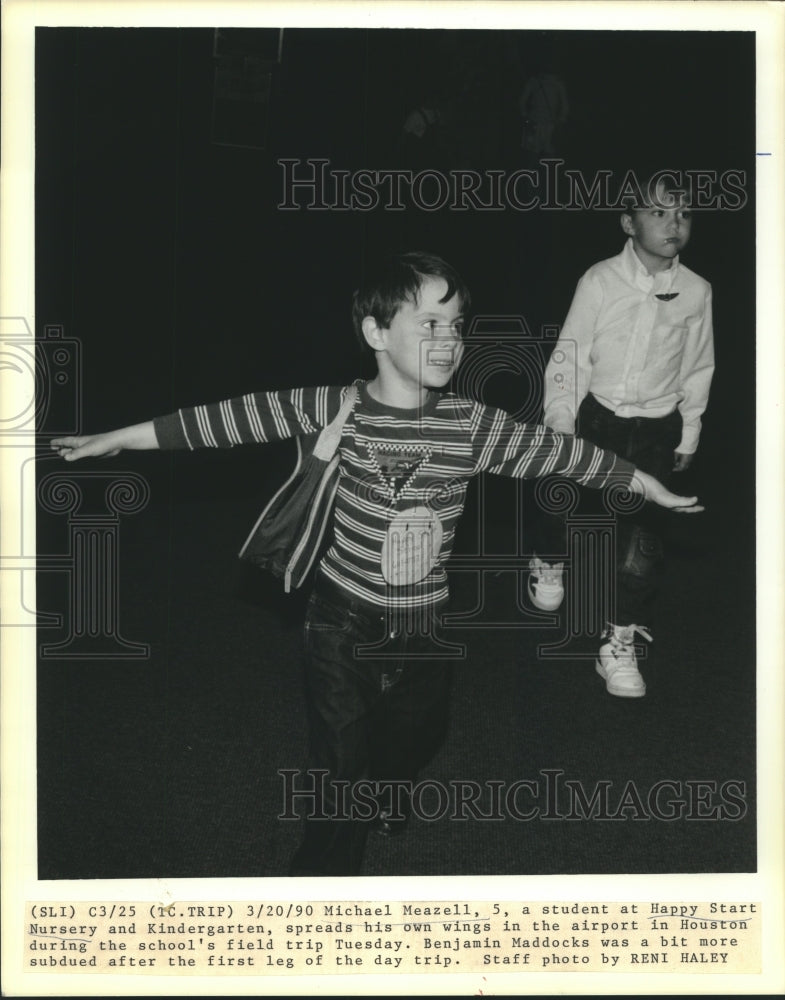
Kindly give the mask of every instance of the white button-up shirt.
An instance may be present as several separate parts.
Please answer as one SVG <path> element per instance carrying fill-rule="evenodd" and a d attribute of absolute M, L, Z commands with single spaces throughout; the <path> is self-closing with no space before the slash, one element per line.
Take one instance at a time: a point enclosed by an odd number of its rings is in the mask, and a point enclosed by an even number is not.
<path fill-rule="evenodd" d="M 663 417 L 678 407 L 683 419 L 683 434 L 677 451 L 688 455 L 696 451 L 714 369 L 711 285 L 675 259 L 668 269 L 651 276 L 636 255 L 630 238 L 621 254 L 592 266 L 580 279 L 564 326 L 545 371 L 544 400 L 544 423 L 562 433 L 574 433 L 577 410 L 588 391 L 620 417 Z"/>

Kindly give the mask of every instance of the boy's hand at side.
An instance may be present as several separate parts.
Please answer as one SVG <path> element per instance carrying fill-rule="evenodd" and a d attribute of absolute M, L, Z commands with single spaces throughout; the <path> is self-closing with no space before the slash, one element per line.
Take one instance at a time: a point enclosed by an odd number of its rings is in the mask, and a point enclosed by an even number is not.
<path fill-rule="evenodd" d="M 633 491 L 642 495 L 648 500 L 679 513 L 696 513 L 701 512 L 705 509 L 697 503 L 697 497 L 683 497 L 670 492 L 665 486 L 652 476 L 638 469 L 633 476 L 630 486 Z"/>
<path fill-rule="evenodd" d="M 674 452 L 674 463 L 672 469 L 675 472 L 682 472 L 687 470 L 690 466 L 694 457 L 694 454 L 687 454 L 678 452 Z"/>
<path fill-rule="evenodd" d="M 144 423 L 130 426 L 113 431 L 94 435 L 65 437 L 53 439 L 50 444 L 51 449 L 56 452 L 68 462 L 90 457 L 113 457 L 124 449 L 135 450 L 157 449 L 159 447 L 152 420 Z"/>

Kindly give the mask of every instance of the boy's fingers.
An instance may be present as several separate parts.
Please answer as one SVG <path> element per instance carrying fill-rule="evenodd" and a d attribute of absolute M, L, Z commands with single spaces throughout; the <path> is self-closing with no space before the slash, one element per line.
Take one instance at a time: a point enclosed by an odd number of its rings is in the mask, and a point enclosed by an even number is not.
<path fill-rule="evenodd" d="M 704 507 L 698 504 L 698 497 L 684 497 L 676 495 L 671 495 L 669 506 L 672 511 L 679 513 L 696 513 L 704 511 Z"/>
<path fill-rule="evenodd" d="M 94 440 L 88 440 L 83 443 L 75 447 L 64 455 L 65 459 L 70 461 L 82 458 L 95 456 L 100 457 L 107 454 L 106 450 L 102 447 L 100 443 Z"/>
<path fill-rule="evenodd" d="M 87 457 L 95 456 L 100 457 L 111 457 L 119 453 L 119 449 L 106 450 L 100 439 L 87 437 L 70 437 L 52 440 L 51 446 L 65 461 L 72 462 Z"/>

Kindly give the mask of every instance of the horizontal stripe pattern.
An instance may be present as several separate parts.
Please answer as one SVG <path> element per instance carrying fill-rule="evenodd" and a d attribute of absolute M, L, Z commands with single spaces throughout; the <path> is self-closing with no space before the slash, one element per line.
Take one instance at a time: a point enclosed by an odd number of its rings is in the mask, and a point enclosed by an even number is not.
<path fill-rule="evenodd" d="M 517 423 L 503 410 L 445 392 L 420 411 L 397 410 L 381 406 L 362 389 L 344 428 L 340 449 L 340 484 L 336 495 L 333 543 L 321 565 L 328 578 L 355 597 L 376 605 L 406 608 L 423 606 L 444 600 L 447 595 L 446 565 L 452 549 L 456 525 L 463 510 L 469 480 L 483 471 L 520 478 L 562 475 L 589 487 L 602 488 L 612 480 L 627 485 L 634 470 L 629 464 L 583 440 L 555 433 L 540 425 Z M 153 421 L 161 448 L 231 447 L 239 444 L 260 443 L 318 431 L 337 415 L 345 389 L 336 386 L 255 393 L 213 404 L 185 409 Z M 402 587 L 388 586 L 381 573 L 381 551 L 389 523 L 400 511 L 421 504 L 438 514 L 444 529 L 442 549 L 433 570 L 424 581 Z M 393 503 L 388 485 L 378 474 L 374 454 L 384 452 L 429 455 Z"/>

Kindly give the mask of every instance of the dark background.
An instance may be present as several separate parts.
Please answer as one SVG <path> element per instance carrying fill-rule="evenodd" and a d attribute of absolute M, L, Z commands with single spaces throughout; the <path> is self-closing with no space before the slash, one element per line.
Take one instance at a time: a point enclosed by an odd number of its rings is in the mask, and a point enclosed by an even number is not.
<path fill-rule="evenodd" d="M 755 869 L 754 514 L 755 233 L 754 228 L 754 34 L 727 32 L 559 32 L 288 29 L 259 118 L 217 104 L 213 30 L 39 28 L 36 53 L 36 333 L 55 323 L 82 345 L 75 419 L 85 433 L 133 423 L 182 406 L 266 388 L 348 381 L 365 369 L 348 320 L 350 296 L 370 255 L 417 246 L 445 255 L 469 281 L 477 315 L 523 316 L 532 332 L 563 322 L 577 278 L 591 263 L 620 251 L 623 239 L 615 212 L 579 212 L 281 212 L 281 157 L 322 157 L 347 170 L 407 165 L 399 134 L 404 117 L 436 88 L 453 103 L 458 167 L 513 169 L 521 164 L 518 94 L 540 60 L 560 72 L 569 94 L 570 117 L 556 144 L 565 166 L 585 171 L 654 168 L 746 171 L 748 202 L 741 211 L 698 212 L 684 261 L 713 284 L 717 369 L 698 459 L 678 488 L 699 493 L 708 512 L 672 524 L 671 559 L 645 670 L 650 692 L 640 703 L 607 697 L 589 659 L 543 664 L 536 646 L 550 635 L 544 627 L 459 631 L 469 655 L 456 671 L 451 734 L 429 771 L 432 777 L 512 780 L 557 767 L 582 784 L 701 780 L 746 782 L 747 815 L 739 820 L 418 824 L 404 841 L 369 846 L 368 874 L 747 871 Z M 39 874 L 41 878 L 284 875 L 297 824 L 279 822 L 280 768 L 303 767 L 304 739 L 298 661 L 302 595 L 284 599 L 275 585 L 247 574 L 234 557 L 266 497 L 289 468 L 290 445 L 195 454 L 134 453 L 86 467 L 100 475 L 134 471 L 150 484 L 150 500 L 141 512 L 119 519 L 119 633 L 128 641 L 150 644 L 146 659 L 42 657 L 38 667 Z M 503 552 L 518 486 L 489 476 L 484 488 L 493 520 L 478 527 L 475 487 L 458 551 L 471 551 L 477 529 Z M 38 608 L 63 614 L 69 602 L 67 573 L 41 572 Z M 68 548 L 66 518 L 40 513 L 39 553 L 60 554 Z M 485 386 L 486 400 L 516 409 L 527 386 L 500 376 Z M 485 594 L 490 620 L 507 620 L 511 586 L 501 577 Z M 472 606 L 472 580 L 456 573 L 456 600 Z M 44 433 L 71 429 L 59 409 L 43 425 Z M 61 642 L 66 629 L 40 629 L 40 643 Z M 64 468 L 42 452 L 40 477 Z"/>

